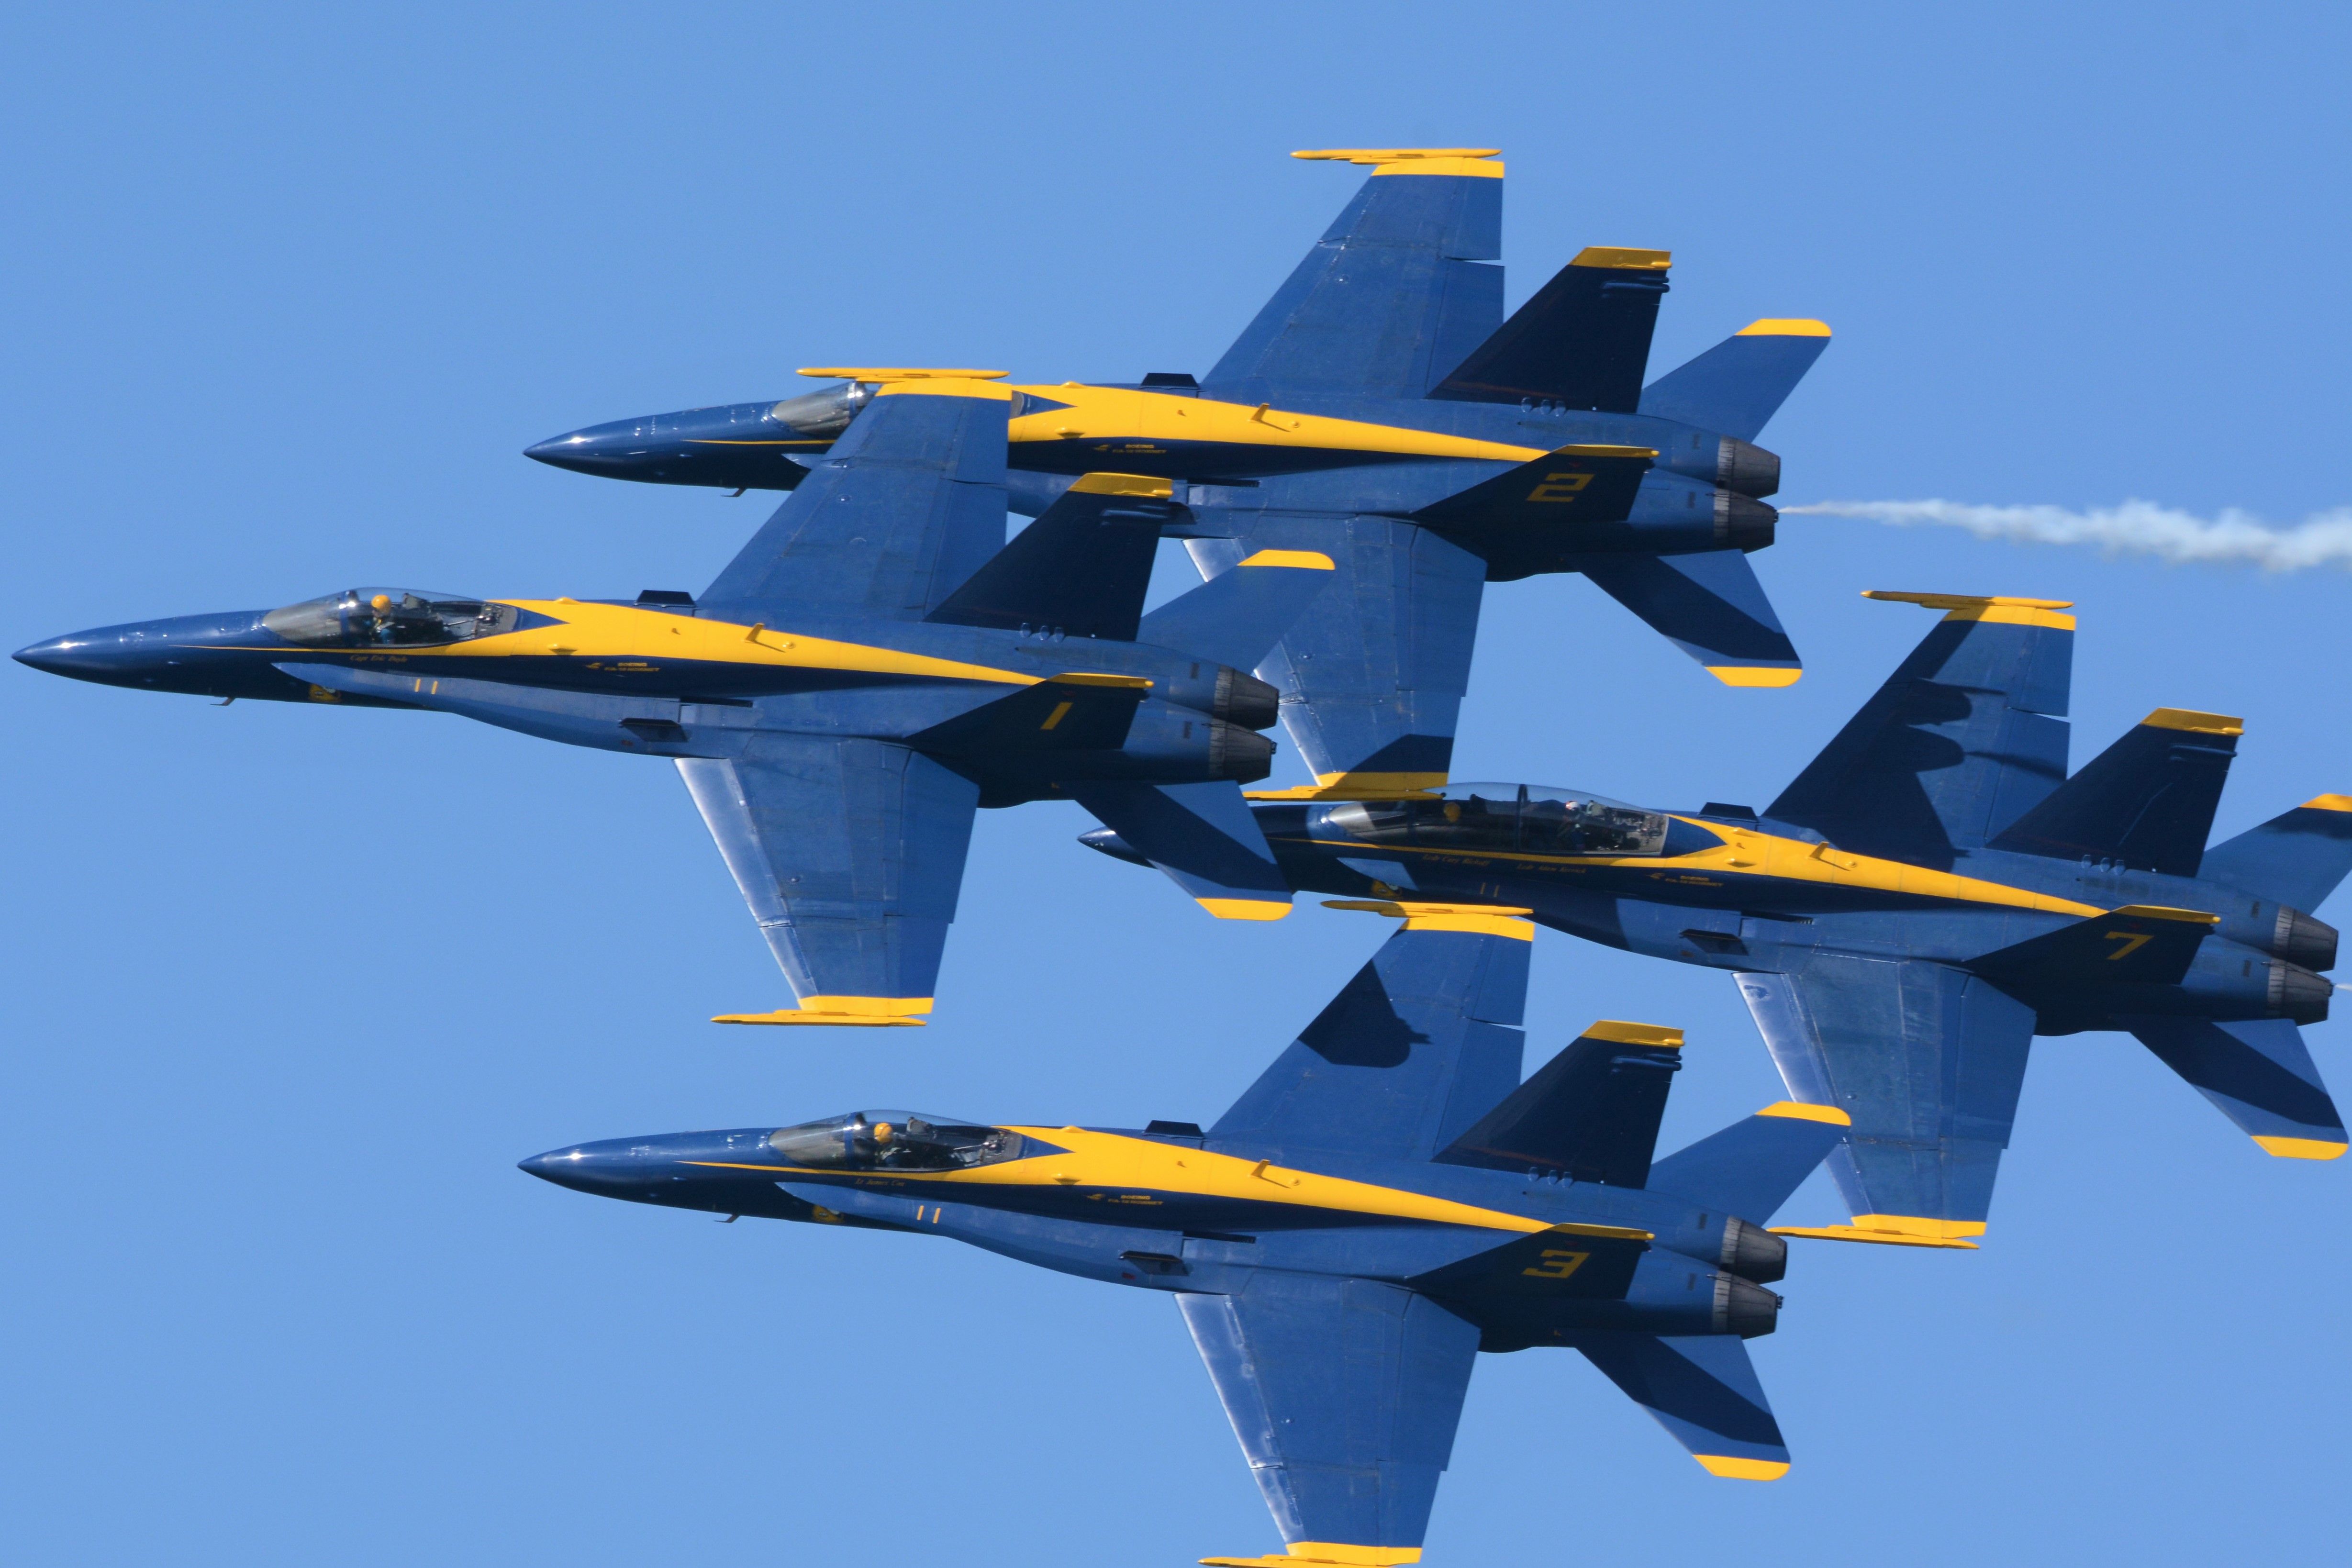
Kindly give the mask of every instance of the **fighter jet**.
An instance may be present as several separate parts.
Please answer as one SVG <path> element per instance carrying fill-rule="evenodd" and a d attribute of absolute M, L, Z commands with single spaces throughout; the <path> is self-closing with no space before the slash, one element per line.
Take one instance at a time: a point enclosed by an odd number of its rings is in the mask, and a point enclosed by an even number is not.
<path fill-rule="evenodd" d="M 2324 794 L 2223 844 L 2205 844 L 2242 724 L 2231 716 L 2162 707 L 2069 778 L 2067 714 L 2074 619 L 2063 601 L 1875 591 L 1868 597 L 1944 610 L 1940 622 L 1820 755 L 1764 811 L 1711 801 L 1696 811 L 1655 810 L 1575 789 L 1464 783 L 1410 800 L 1257 806 L 1259 822 L 1294 888 L 1388 898 L 1473 899 L 1527 908 L 1538 923 L 1618 948 L 1730 971 L 1795 1098 L 1850 1113 L 1853 1133 L 1831 1166 L 1853 1215 L 1843 1239 L 1966 1246 L 1984 1230 L 1999 1158 L 2009 1139 L 2032 1036 L 2127 1030 L 2273 1155 L 2326 1160 L 2345 1154 L 2347 1134 L 2297 1028 L 2326 1018 L 2338 934 L 2309 914 L 2352 868 L 2352 796 Z M 1154 857 L 1104 829 L 1081 841 L 1139 862 Z"/>
<path fill-rule="evenodd" d="M 1533 925 L 1489 908 L 1389 904 L 1405 924 L 1213 1127 L 1155 1120 L 1139 1131 L 986 1122 L 876 1109 L 803 1124 L 588 1143 L 524 1159 L 522 1170 L 585 1193 L 667 1207 L 950 1238 L 1060 1272 L 1172 1295 L 1202 1354 L 1288 1552 L 1201 1560 L 1232 1568 L 1415 1563 L 1478 1351 L 1579 1350 L 1716 1476 L 1769 1481 L 1788 1470 L 1790 1458 L 1743 1343 L 1775 1329 L 1788 1244 L 1763 1226 L 1846 1130 L 1841 1111 L 1780 1103 L 1654 1164 L 1653 1150 L 1684 1037 L 1668 1027 L 1599 1021 L 1522 1083 L 1522 1018 Z"/>
<path fill-rule="evenodd" d="M 1068 793 L 1149 840 L 1160 818 L 1256 836 L 1238 784 L 1267 773 L 1276 693 L 1245 673 L 1334 572 L 1320 554 L 1268 550 L 1148 616 L 1140 613 L 1160 531 L 1172 512 L 1168 481 L 1123 474 L 1083 476 L 1034 524 L 1005 544 L 1004 435 L 1010 393 L 982 372 L 872 371 L 877 402 L 702 594 L 648 591 L 635 601 L 481 598 L 388 588 L 351 590 L 274 610 L 193 616 L 77 632 L 17 652 L 19 662 L 79 679 L 173 693 L 444 711 L 569 744 L 674 759 L 798 998 L 793 1009 L 722 1018 L 736 1023 L 913 1025 L 928 1013 L 976 809 Z M 1265 919 L 1288 912 L 1288 899 L 1261 841 L 1238 874 L 1267 891 L 1213 895 L 1218 914 Z"/>
<path fill-rule="evenodd" d="M 1800 661 L 1745 557 L 1773 542 L 1780 459 L 1752 443 L 1829 341 L 1817 319 L 1764 319 L 1644 387 L 1649 346 L 1671 259 L 1664 250 L 1589 246 L 1506 320 L 1499 256 L 1503 166 L 1490 148 L 1301 151 L 1294 157 L 1370 166 L 1372 172 L 1344 212 L 1206 377 L 1157 372 L 1127 385 L 1022 384 L 1011 424 L 1013 506 L 1038 513 L 1079 473 L 1108 468 L 1176 480 L 1186 514 L 1170 527 L 1207 578 L 1263 549 L 1312 549 L 1333 558 L 1339 577 L 1257 673 L 1282 689 L 1284 725 L 1318 780 L 1302 795 L 1360 797 L 1444 784 L 1485 582 L 1580 571 L 1730 685 L 1783 686 L 1801 674 Z M 591 426 L 529 447 L 530 457 L 583 473 L 669 484 L 789 488 L 867 402 L 867 388 L 854 381 L 798 397 L 687 411 Z"/>

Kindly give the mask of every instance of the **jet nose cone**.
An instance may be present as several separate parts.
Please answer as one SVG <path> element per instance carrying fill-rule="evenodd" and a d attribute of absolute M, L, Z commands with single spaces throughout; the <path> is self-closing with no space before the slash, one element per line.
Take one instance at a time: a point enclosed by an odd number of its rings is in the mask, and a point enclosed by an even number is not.
<path fill-rule="evenodd" d="M 609 1195 L 643 1182 L 645 1162 L 635 1151 L 616 1145 L 591 1144 L 551 1150 L 518 1162 L 518 1168 L 549 1182 L 575 1190 Z"/>
<path fill-rule="evenodd" d="M 115 683 L 143 669 L 148 651 L 115 632 L 83 632 L 58 637 L 20 649 L 13 655 L 17 662 L 46 673 L 84 680 Z"/>
<path fill-rule="evenodd" d="M 524 456 L 572 472 L 601 476 L 625 475 L 654 456 L 651 436 L 640 422 L 622 422 L 613 424 L 592 426 L 546 439 L 524 448 Z"/>
<path fill-rule="evenodd" d="M 16 652 L 13 656 L 18 662 L 46 673 L 70 675 L 80 672 L 76 668 L 79 645 L 73 637 L 65 636 L 29 645 Z"/>

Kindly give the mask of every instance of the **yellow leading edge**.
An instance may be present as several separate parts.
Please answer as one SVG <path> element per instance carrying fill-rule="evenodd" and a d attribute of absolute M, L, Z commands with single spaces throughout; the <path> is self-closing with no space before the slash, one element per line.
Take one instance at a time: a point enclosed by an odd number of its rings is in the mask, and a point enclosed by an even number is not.
<path fill-rule="evenodd" d="M 1789 1462 L 1702 1454 L 1694 1454 L 1694 1458 L 1711 1474 L 1721 1478 L 1767 1481 L 1780 1479 L 1791 1469 Z"/>
<path fill-rule="evenodd" d="M 1423 1555 L 1420 1548 L 1363 1546 L 1348 1543 L 1301 1542 L 1288 1543 L 1286 1554 L 1246 1557 L 1208 1557 L 1198 1561 L 1213 1568 L 1308 1568 L 1312 1565 L 1327 1564 L 1340 1568 L 1391 1568 L 1417 1563 Z"/>
<path fill-rule="evenodd" d="M 2333 1160 L 2345 1155 L 2348 1146 L 2346 1143 L 2283 1136 L 2254 1135 L 2252 1140 L 2267 1153 L 2277 1157 L 2319 1160 Z"/>

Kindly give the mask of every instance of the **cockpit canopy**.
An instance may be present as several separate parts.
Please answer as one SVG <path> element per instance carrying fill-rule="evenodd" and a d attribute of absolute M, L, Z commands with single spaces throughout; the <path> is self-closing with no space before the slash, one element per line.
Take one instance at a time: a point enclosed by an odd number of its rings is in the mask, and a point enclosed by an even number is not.
<path fill-rule="evenodd" d="M 1013 1131 L 907 1111 L 869 1110 L 781 1129 L 769 1135 L 768 1145 L 790 1165 L 808 1168 L 926 1172 L 970 1168 L 1020 1158 L 1026 1140 Z"/>
<path fill-rule="evenodd" d="M 263 618 L 264 627 L 289 642 L 304 646 L 410 648 L 448 644 L 512 630 L 521 613 L 514 607 L 452 594 L 391 588 L 362 587 L 268 612 Z"/>
<path fill-rule="evenodd" d="M 1353 802 L 1330 808 L 1326 821 L 1351 837 L 1370 842 L 1578 856 L 1650 856 L 1664 852 L 1669 824 L 1667 815 L 1581 791 L 1510 784 L 1463 783 L 1447 785 L 1433 800 Z"/>

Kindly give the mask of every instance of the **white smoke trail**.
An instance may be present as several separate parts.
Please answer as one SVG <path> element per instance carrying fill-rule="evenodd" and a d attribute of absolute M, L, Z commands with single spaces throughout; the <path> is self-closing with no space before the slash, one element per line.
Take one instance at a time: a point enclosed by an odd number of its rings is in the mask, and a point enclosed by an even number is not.
<path fill-rule="evenodd" d="M 2040 543 L 2097 546 L 2109 553 L 2148 553 L 2176 563 L 2242 563 L 2282 573 L 2328 564 L 2352 569 L 2352 507 L 2313 515 L 2293 528 L 2275 528 L 2247 513 L 2231 508 L 2210 519 L 2140 500 L 2128 500 L 2116 507 L 2079 511 L 2049 506 L 2000 507 L 1925 500 L 1903 501 L 1824 502 L 1782 508 L 1785 513 L 1862 518 L 1898 527 L 1941 526 L 1963 528 L 1981 538 Z"/>

